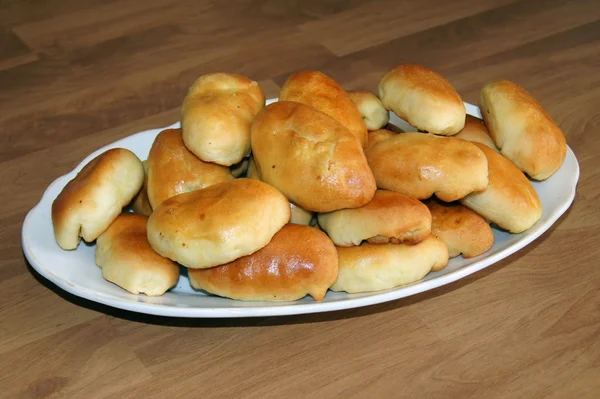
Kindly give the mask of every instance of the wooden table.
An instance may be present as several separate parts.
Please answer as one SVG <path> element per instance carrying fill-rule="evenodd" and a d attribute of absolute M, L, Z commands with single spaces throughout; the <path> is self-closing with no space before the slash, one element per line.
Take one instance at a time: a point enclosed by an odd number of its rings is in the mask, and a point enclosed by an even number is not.
<path fill-rule="evenodd" d="M 118 397 L 286 398 L 307 397 L 405 398 L 593 398 L 600 388 L 600 201 L 600 2 L 551 0 L 285 1 L 52 0 L 43 2 L 9 1 L 0 3 L 1 50 L 0 55 L 0 397 Z M 468 102 L 476 102 L 479 89 L 489 79 L 504 78 L 518 82 L 535 95 L 560 124 L 580 162 L 582 174 L 575 203 L 550 231 L 519 253 L 467 279 L 424 294 L 368 308 L 307 316 L 234 320 L 179 320 L 128 313 L 86 302 L 61 291 L 36 274 L 24 259 L 19 238 L 23 219 L 51 181 L 70 170 L 93 150 L 132 133 L 177 122 L 185 90 L 200 74 L 216 71 L 241 72 L 261 82 L 268 96 L 276 96 L 284 79 L 293 71 L 308 68 L 321 69 L 349 89 L 375 89 L 382 74 L 397 63 L 406 61 L 426 64 L 446 76 Z"/>

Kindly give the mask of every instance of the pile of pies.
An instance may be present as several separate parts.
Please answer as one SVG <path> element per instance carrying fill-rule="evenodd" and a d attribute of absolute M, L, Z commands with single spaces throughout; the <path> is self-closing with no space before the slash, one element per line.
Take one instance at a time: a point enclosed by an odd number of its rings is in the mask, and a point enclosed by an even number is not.
<path fill-rule="evenodd" d="M 566 156 L 566 139 L 557 125 L 528 91 L 509 81 L 490 81 L 481 91 L 479 102 L 483 120 L 467 115 L 463 101 L 451 84 L 437 73 L 421 65 L 400 64 L 383 75 L 376 94 L 364 91 L 347 91 L 332 78 L 318 71 L 304 71 L 291 75 L 284 84 L 277 101 L 268 105 L 259 83 L 238 74 L 218 73 L 204 75 L 193 83 L 182 104 L 181 129 L 165 129 L 157 135 L 145 161 L 125 148 L 110 149 L 93 159 L 64 188 L 52 204 L 52 221 L 57 244 L 66 251 L 76 249 L 81 239 L 95 243 L 95 260 L 105 279 L 134 294 L 163 295 L 179 281 L 180 267 L 185 267 L 192 287 L 211 294 L 242 301 L 295 301 L 308 295 L 320 302 L 329 290 L 354 293 L 384 290 L 416 282 L 429 273 L 443 269 L 452 257 L 472 258 L 485 253 L 495 243 L 491 224 L 510 233 L 521 233 L 532 227 L 542 216 L 542 204 L 530 181 L 547 179 L 559 169 Z M 390 110 L 416 128 L 414 132 L 404 132 L 389 123 Z"/>

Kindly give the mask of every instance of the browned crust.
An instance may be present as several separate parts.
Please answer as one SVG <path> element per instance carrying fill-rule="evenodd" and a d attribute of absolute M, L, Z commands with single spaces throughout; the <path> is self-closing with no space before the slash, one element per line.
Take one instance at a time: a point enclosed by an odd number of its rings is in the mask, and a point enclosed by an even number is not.
<path fill-rule="evenodd" d="M 353 209 L 346 209 L 318 215 L 319 222 L 337 246 L 346 246 L 359 245 L 363 239 L 372 244 L 405 243 L 417 244 L 427 238 L 431 231 L 431 216 L 427 207 L 417 199 L 395 192 L 384 190 L 377 190 L 372 200 L 362 207 Z"/>
<path fill-rule="evenodd" d="M 189 276 L 192 286 L 205 290 L 214 294 L 234 299 L 250 301 L 256 300 L 283 301 L 297 300 L 308 294 L 318 301 L 322 300 L 328 289 L 337 279 L 338 271 L 338 260 L 336 248 L 326 235 L 317 229 L 307 226 L 288 224 L 278 232 L 267 246 L 249 256 L 245 256 L 227 264 L 208 269 L 196 270 L 189 270 Z"/>
<path fill-rule="evenodd" d="M 211 162 L 226 166 L 230 166 L 239 163 L 245 157 L 249 155 L 250 146 L 249 137 L 251 121 L 265 104 L 265 98 L 263 90 L 258 83 L 242 75 L 223 73 L 211 73 L 199 77 L 190 88 L 182 104 L 181 124 L 183 132 L 183 139 L 188 149 L 205 162 Z"/>
<path fill-rule="evenodd" d="M 473 210 L 486 219 L 495 223 L 502 228 L 514 233 L 519 233 L 531 227 L 542 216 L 542 205 L 538 195 L 528 178 L 508 159 L 484 145 L 479 143 L 472 143 L 483 151 L 488 160 L 489 172 L 489 186 L 484 190 L 461 199 L 461 203 Z"/>
<path fill-rule="evenodd" d="M 284 84 L 280 92 L 279 101 L 292 101 L 302 103 L 313 107 L 335 119 L 349 130 L 360 142 L 363 147 L 367 145 L 367 128 L 363 119 L 356 105 L 342 86 L 330 77 L 319 71 L 301 71 L 290 76 Z"/>
<path fill-rule="evenodd" d="M 51 212 L 54 232 L 58 244 L 64 249 L 76 249 L 81 235 L 87 242 L 92 242 L 109 226 L 112 221 L 121 212 L 121 208 L 127 205 L 141 188 L 143 181 L 143 169 L 139 160 L 131 151 L 121 148 L 115 148 L 106 151 L 96 157 L 83 167 L 76 177 L 69 181 L 53 202 Z M 108 197 L 111 201 L 102 201 Z M 116 198 L 120 203 L 113 203 Z"/>
<path fill-rule="evenodd" d="M 553 119 L 530 93 L 516 83 L 504 80 L 490 82 L 484 86 L 480 94 L 479 103 L 485 122 L 496 145 L 504 156 L 511 160 L 517 167 L 534 179 L 539 180 L 547 179 L 559 169 L 566 156 L 567 147 L 565 135 Z"/>
<path fill-rule="evenodd" d="M 152 212 L 152 208 L 149 201 L 147 193 L 147 184 L 148 180 L 147 165 L 147 160 L 142 162 L 144 169 L 144 182 L 142 187 L 134 199 L 132 203 L 132 207 L 133 211 L 137 213 L 145 216 L 149 216 Z"/>
<path fill-rule="evenodd" d="M 475 212 L 460 204 L 455 203 L 449 204 L 438 201 L 432 200 L 426 203 L 431 212 L 432 218 L 432 233 L 444 241 L 448 247 L 449 255 L 451 258 L 462 254 L 464 258 L 471 258 L 479 255 L 487 251 L 493 246 L 494 240 L 494 234 L 488 223 L 480 216 Z"/>
<path fill-rule="evenodd" d="M 339 209 L 360 207 L 370 201 L 374 195 L 376 184 L 360 144 L 346 128 L 334 119 L 310 106 L 290 101 L 281 101 L 269 105 L 257 115 L 252 125 L 251 138 L 254 162 L 262 180 L 280 190 L 292 202 L 307 210 L 318 212 L 327 212 Z"/>
<path fill-rule="evenodd" d="M 422 65 L 405 63 L 397 66 L 385 73 L 380 82 L 378 90 L 379 96 L 385 108 L 392 111 L 418 129 L 437 134 L 446 135 L 452 135 L 458 133 L 464 126 L 464 120 L 466 113 L 465 107 L 458 93 L 446 79 L 436 72 Z"/>
<path fill-rule="evenodd" d="M 165 200 L 175 195 L 204 188 L 218 183 L 230 181 L 234 179 L 229 168 L 224 166 L 202 161 L 186 148 L 183 141 L 181 129 L 166 129 L 159 133 L 155 139 L 149 153 L 147 162 L 148 166 L 148 197 L 153 210 Z"/>
<path fill-rule="evenodd" d="M 439 198 L 447 202 L 455 201 L 473 192 L 484 190 L 488 183 L 488 175 L 487 159 L 481 150 L 473 143 L 451 137 L 441 137 L 430 134 L 416 133 L 402 133 L 393 135 L 385 133 L 389 138 L 382 140 L 367 148 L 365 153 L 379 188 L 399 192 L 420 199 L 426 199 L 435 194 Z"/>
<path fill-rule="evenodd" d="M 147 217 L 143 215 L 132 213 L 125 213 L 118 216 L 98 239 L 96 247 L 96 262 L 103 270 L 104 278 L 120 286 L 124 289 L 134 294 L 143 293 L 147 295 L 161 295 L 177 283 L 179 276 L 179 267 L 176 263 L 157 254 L 150 246 L 148 242 L 146 229 Z"/>
<path fill-rule="evenodd" d="M 219 183 L 203 189 L 180 194 L 166 200 L 154 210 L 148 221 L 148 239 L 153 249 L 163 256 L 170 258 L 189 268 L 207 268 L 226 263 L 242 256 L 248 255 L 265 246 L 276 232 L 291 219 L 289 203 L 281 193 L 270 185 L 256 180 L 242 178 L 223 183 Z"/>
<path fill-rule="evenodd" d="M 453 137 L 473 142 L 478 142 L 486 145 L 496 151 L 499 151 L 495 145 L 493 140 L 483 120 L 478 118 L 471 115 L 467 115 L 465 122 L 465 127 L 457 134 Z"/>

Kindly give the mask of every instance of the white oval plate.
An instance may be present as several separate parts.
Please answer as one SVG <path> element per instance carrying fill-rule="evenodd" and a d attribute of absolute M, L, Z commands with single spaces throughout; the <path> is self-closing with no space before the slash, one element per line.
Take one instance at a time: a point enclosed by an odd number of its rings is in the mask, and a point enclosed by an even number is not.
<path fill-rule="evenodd" d="M 148 297 L 144 295 L 134 295 L 103 279 L 100 268 L 94 263 L 94 246 L 82 242 L 75 251 L 64 251 L 55 243 L 51 219 L 51 204 L 67 182 L 71 180 L 82 167 L 99 154 L 111 148 L 122 147 L 131 150 L 141 159 L 146 159 L 153 140 L 162 129 L 149 130 L 132 135 L 102 148 L 88 156 L 72 172 L 57 179 L 46 190 L 41 200 L 27 215 L 22 229 L 22 243 L 25 255 L 34 269 L 47 279 L 66 291 L 95 302 L 135 312 L 176 317 L 241 317 L 274 316 L 323 312 L 367 306 L 413 295 L 456 281 L 504 259 L 529 244 L 550 228 L 569 207 L 574 199 L 579 175 L 579 165 L 570 147 L 563 165 L 552 177 L 543 182 L 533 182 L 534 186 L 540 197 L 543 205 L 543 216 L 532 228 L 523 233 L 515 235 L 494 229 L 495 243 L 487 253 L 471 259 L 453 258 L 443 271 L 430 273 L 419 282 L 385 291 L 359 294 L 348 294 L 329 291 L 322 302 L 315 302 L 310 296 L 295 302 L 241 302 L 209 295 L 192 289 L 184 271 L 176 287 L 160 297 Z M 392 113 L 390 122 L 406 130 L 414 129 Z M 479 108 L 466 103 L 468 113 L 481 118 Z M 180 127 L 178 123 L 168 127 Z M 271 99 L 267 103 L 277 100 Z"/>

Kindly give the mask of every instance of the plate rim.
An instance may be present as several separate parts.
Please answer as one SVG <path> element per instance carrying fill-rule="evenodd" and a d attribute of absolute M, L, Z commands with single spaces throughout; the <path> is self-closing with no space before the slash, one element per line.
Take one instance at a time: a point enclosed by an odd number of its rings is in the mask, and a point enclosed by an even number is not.
<path fill-rule="evenodd" d="M 568 187 L 568 199 L 547 216 L 543 223 L 537 226 L 535 232 L 499 251 L 471 264 L 439 277 L 402 286 L 353 298 L 332 302 L 313 302 L 304 304 L 281 302 L 274 306 L 222 307 L 175 307 L 170 305 L 133 301 L 104 294 L 79 285 L 74 285 L 51 272 L 33 253 L 27 234 L 32 225 L 32 221 L 54 186 L 73 176 L 94 157 L 124 140 L 150 132 L 179 126 L 179 121 L 166 127 L 149 129 L 135 133 L 108 144 L 91 153 L 69 172 L 57 178 L 47 186 L 39 201 L 29 210 L 22 225 L 21 238 L 23 251 L 32 268 L 43 277 L 61 289 L 73 295 L 114 308 L 140 313 L 158 316 L 192 318 L 223 318 L 289 316 L 293 315 L 328 312 L 369 306 L 396 300 L 432 290 L 441 286 L 450 284 L 490 266 L 510 256 L 529 245 L 547 231 L 573 205 L 580 176 L 580 167 L 579 162 L 572 149 L 567 145 L 567 155 L 564 160 L 573 157 L 575 168 L 572 182 Z M 476 106 L 465 102 L 467 113 L 481 117 L 480 109 Z M 278 100 L 275 98 L 267 100 L 267 104 Z"/>

